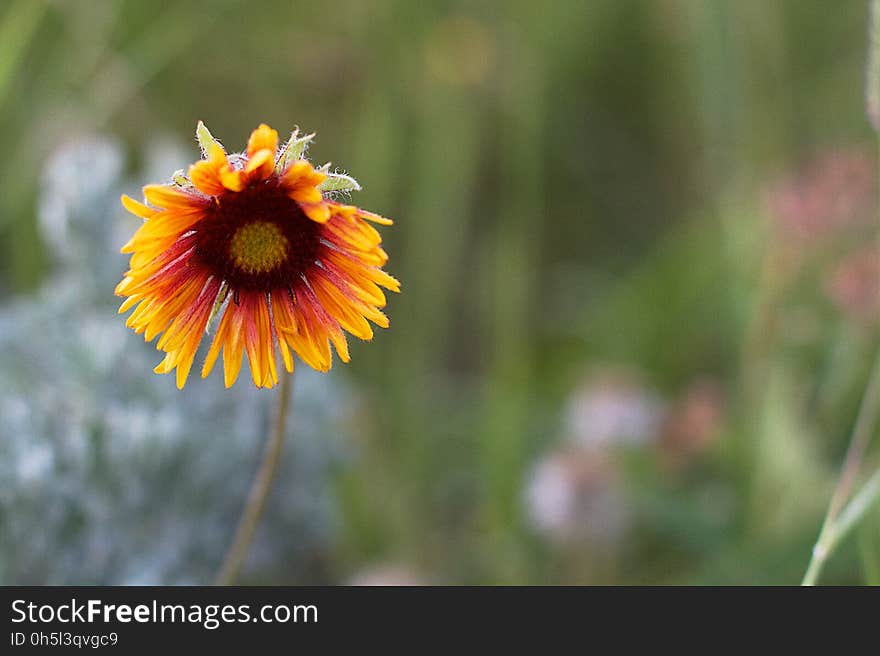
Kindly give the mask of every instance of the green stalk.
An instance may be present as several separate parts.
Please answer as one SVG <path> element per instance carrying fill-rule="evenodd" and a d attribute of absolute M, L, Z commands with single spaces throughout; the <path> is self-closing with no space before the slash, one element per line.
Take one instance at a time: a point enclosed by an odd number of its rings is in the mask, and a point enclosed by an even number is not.
<path fill-rule="evenodd" d="M 811 586 L 817 583 L 825 563 L 841 541 L 865 515 L 880 497 L 880 470 L 874 474 L 848 504 L 844 506 L 849 499 L 868 444 L 876 429 L 877 420 L 880 413 L 880 352 L 879 350 L 863 397 L 844 463 L 803 580 L 802 585 Z M 868 117 L 876 131 L 880 132 L 880 0 L 872 0 L 866 87 L 866 109 Z"/>
<path fill-rule="evenodd" d="M 875 430 L 880 410 L 880 352 L 878 352 L 868 384 L 863 397 L 842 470 L 829 504 L 819 537 L 813 549 L 812 556 L 801 585 L 815 585 L 825 563 L 840 541 L 864 514 L 874 501 L 863 496 L 866 491 L 873 492 L 875 499 L 880 489 L 880 482 L 873 483 L 873 488 L 871 481 L 879 480 L 877 473 L 845 508 L 844 505 L 849 497 L 868 444 Z"/>
<path fill-rule="evenodd" d="M 266 504 L 271 485 L 280 462 L 288 417 L 293 375 L 285 372 L 280 376 L 276 411 L 265 449 L 263 459 L 251 488 L 248 499 L 240 519 L 231 545 L 215 581 L 215 585 L 233 585 L 247 556 Z"/>

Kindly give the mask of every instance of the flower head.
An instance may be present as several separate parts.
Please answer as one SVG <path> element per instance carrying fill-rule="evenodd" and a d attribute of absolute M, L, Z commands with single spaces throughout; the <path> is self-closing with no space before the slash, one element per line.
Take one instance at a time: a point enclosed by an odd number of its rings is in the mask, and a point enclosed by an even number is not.
<path fill-rule="evenodd" d="M 301 136 L 295 131 L 288 142 L 279 148 L 277 132 L 264 124 L 252 132 L 244 154 L 228 154 L 200 122 L 196 133 L 205 156 L 189 168 L 188 174 L 176 173 L 171 184 L 145 186 L 143 203 L 123 195 L 122 205 L 145 221 L 121 252 L 131 253 L 130 268 L 116 288 L 116 295 L 127 297 L 119 313 L 135 308 L 125 323 L 150 341 L 160 335 L 156 347 L 166 355 L 154 371 L 167 374 L 176 369 L 177 386 L 183 388 L 203 335 L 214 320 L 217 326 L 201 372 L 206 377 L 222 352 L 226 387 L 234 384 L 246 353 L 255 386 L 271 387 L 277 382 L 276 343 L 286 371 L 293 372 L 292 352 L 318 371 L 328 371 L 332 364 L 331 343 L 342 361 L 350 360 L 344 331 L 367 341 L 374 335 L 368 321 L 387 328 L 389 319 L 379 310 L 387 302 L 381 287 L 399 292 L 399 283 L 380 268 L 388 261 L 379 234 L 368 222 L 389 226 L 393 222 L 370 212 L 331 200 L 332 191 L 360 189 L 352 178 L 313 167 L 302 155 L 313 135 Z"/>

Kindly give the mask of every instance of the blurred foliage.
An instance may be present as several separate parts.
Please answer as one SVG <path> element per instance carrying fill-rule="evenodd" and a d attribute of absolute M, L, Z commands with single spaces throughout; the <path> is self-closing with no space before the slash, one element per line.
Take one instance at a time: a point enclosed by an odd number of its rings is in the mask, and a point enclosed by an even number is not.
<path fill-rule="evenodd" d="M 390 300 L 391 325 L 369 348 L 353 345 L 353 364 L 328 374 L 330 389 L 352 387 L 356 401 L 330 392 L 323 402 L 339 411 L 355 405 L 355 431 L 329 426 L 327 440 L 348 431 L 345 465 L 327 481 L 295 471 L 339 513 L 331 531 L 317 542 L 322 568 L 310 574 L 276 556 L 249 573 L 257 581 L 344 581 L 371 566 L 390 564 L 418 579 L 444 583 L 792 583 L 799 580 L 816 534 L 876 344 L 876 324 L 856 321 L 826 295 L 827 270 L 851 250 L 849 242 L 811 250 L 779 232 L 767 199 L 782 180 L 822 153 L 865 147 L 873 140 L 863 109 L 867 3 L 848 0 L 830 10 L 821 0 L 611 0 L 534 2 L 250 2 L 7 0 L 0 7 L 0 138 L 5 146 L 0 199 L 0 316 L 11 326 L 36 313 L 23 333 L 53 349 L 60 332 L 83 331 L 77 312 L 112 322 L 112 272 L 93 279 L 94 302 L 50 304 L 75 268 L 125 267 L 114 246 L 123 210 L 95 211 L 109 237 L 106 260 L 94 252 L 64 261 L 67 239 L 41 208 L 48 157 L 83 136 L 110 135 L 126 144 L 128 178 L 112 191 L 132 193 L 197 156 L 192 131 L 201 118 L 224 143 L 239 148 L 257 123 L 318 132 L 310 154 L 352 173 L 364 187 L 354 201 L 398 220 L 382 233 L 404 293 Z M 642 441 L 583 446 L 579 433 L 634 410 L 629 396 L 599 403 L 584 381 L 601 390 L 608 368 L 624 370 L 647 396 L 665 399 L 664 419 Z M 145 413 L 190 412 L 191 394 L 240 399 L 216 391 L 169 393 L 174 381 L 154 378 L 139 356 L 140 338 L 128 333 L 106 375 L 105 413 L 137 404 L 135 369 L 163 401 Z M 195 456 L 200 447 L 243 458 L 241 439 L 254 447 L 234 490 L 220 461 L 204 480 L 220 507 L 233 514 L 259 451 L 260 418 L 243 435 L 219 434 L 179 446 Z M 835 582 L 878 581 L 878 521 L 875 516 L 830 564 L 825 578 Z M 2 397 L 9 403 L 33 384 L 55 385 L 51 366 L 23 364 L 24 343 L 4 342 Z M 72 580 L 21 557 L 9 542 L 0 542 L 3 579 L 18 582 Z M 9 466 L 0 479 L 7 514 L 19 504 L 35 517 L 62 491 L 18 499 L 22 473 Z M 150 570 L 149 582 L 207 580 L 215 553 L 189 570 Z M 689 409 L 689 391 L 701 380 L 711 380 L 722 400 L 714 410 Z M 148 153 L 166 143 L 186 153 L 166 171 L 151 172 Z M 282 521 L 268 524 L 280 551 L 305 538 Z M 709 432 L 681 428 L 682 410 L 717 417 Z M 133 439 L 99 418 L 102 395 L 90 394 L 103 440 Z M 79 539 L 58 529 L 46 553 L 75 553 Z M 35 449 L 55 450 L 48 427 L 31 418 Z M 590 530 L 548 535 L 543 528 L 571 518 Z M 167 504 L 157 472 L 147 469 L 158 507 Z M 298 502 L 282 482 L 273 499 L 281 507 Z M 58 413 L 34 398 L 28 413 Z M 321 412 L 297 402 L 295 424 L 304 416 Z M 561 514 L 550 522 L 532 516 L 549 507 Z M 61 377 L 76 391 L 76 369 Z M 109 572 L 104 581 L 132 580 Z M 90 332 L 70 336 L 87 344 Z M 152 557 L 141 547 L 131 558 Z"/>

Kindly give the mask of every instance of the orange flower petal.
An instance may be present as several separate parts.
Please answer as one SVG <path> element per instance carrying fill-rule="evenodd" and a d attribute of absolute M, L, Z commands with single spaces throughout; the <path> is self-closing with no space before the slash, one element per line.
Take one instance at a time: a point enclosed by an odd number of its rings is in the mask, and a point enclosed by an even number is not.
<path fill-rule="evenodd" d="M 358 209 L 358 216 L 363 219 L 382 225 L 389 226 L 394 224 L 394 221 L 385 217 L 379 215 L 362 209 Z"/>
<path fill-rule="evenodd" d="M 309 219 L 318 223 L 326 223 L 330 218 L 331 214 L 329 206 L 323 202 L 318 203 L 299 203 L 300 207 Z"/>
<path fill-rule="evenodd" d="M 235 170 L 228 166 L 219 170 L 219 174 L 222 184 L 226 189 L 234 192 L 238 192 L 245 188 L 247 183 L 247 179 L 243 171 Z"/>
<path fill-rule="evenodd" d="M 282 182 L 287 188 L 292 190 L 296 188 L 309 186 L 316 187 L 327 179 L 327 175 L 313 168 L 307 160 L 299 159 L 289 166 L 282 176 Z"/>
<path fill-rule="evenodd" d="M 222 194 L 225 190 L 219 175 L 219 167 L 213 162 L 206 160 L 202 160 L 192 165 L 189 170 L 189 177 L 194 186 L 202 192 L 211 196 L 216 196 Z"/>
<path fill-rule="evenodd" d="M 148 202 L 157 207 L 168 209 L 192 209 L 204 207 L 206 199 L 173 187 L 165 185 L 148 185 L 143 188 L 144 196 Z"/>
<path fill-rule="evenodd" d="M 319 189 L 313 186 L 306 186 L 296 188 L 288 192 L 289 197 L 298 202 L 306 204 L 316 204 L 321 202 L 323 197 Z"/>
<path fill-rule="evenodd" d="M 270 176 L 274 171 L 274 151 L 267 149 L 261 149 L 254 154 L 249 160 L 245 169 L 245 173 L 247 174 L 250 181 L 264 180 Z"/>
<path fill-rule="evenodd" d="M 273 158 L 278 146 L 278 132 L 265 124 L 261 124 L 258 128 L 253 131 L 250 136 L 247 147 L 247 152 L 250 159 L 259 151 L 265 149 L 270 151 Z"/>
<path fill-rule="evenodd" d="M 136 216 L 146 219 L 150 218 L 156 214 L 157 210 L 146 205 L 124 194 L 121 197 L 121 201 L 125 209 Z"/>

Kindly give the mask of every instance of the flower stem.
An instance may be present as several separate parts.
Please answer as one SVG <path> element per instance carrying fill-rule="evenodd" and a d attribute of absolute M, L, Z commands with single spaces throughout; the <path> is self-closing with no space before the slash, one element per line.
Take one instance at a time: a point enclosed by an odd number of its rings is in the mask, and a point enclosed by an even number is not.
<path fill-rule="evenodd" d="M 215 585 L 232 585 L 236 579 L 247 555 L 262 514 L 281 455 L 285 435 L 292 388 L 292 374 L 282 374 L 279 383 L 276 411 L 265 449 L 262 461 L 249 493 L 248 499 L 237 526 L 234 538 L 215 580 Z"/>
<path fill-rule="evenodd" d="M 869 381 L 865 390 L 842 470 L 833 494 L 806 572 L 801 585 L 813 586 L 817 583 L 825 562 L 837 545 L 862 518 L 880 497 L 880 470 L 873 475 L 849 503 L 844 507 L 849 498 L 867 446 L 875 430 L 880 408 L 880 349 L 878 351 Z M 880 0 L 872 0 L 870 10 L 869 46 L 866 87 L 866 107 L 868 117 L 876 131 L 880 134 Z"/>
<path fill-rule="evenodd" d="M 878 469 L 840 513 L 838 519 L 823 527 L 822 533 L 813 550 L 813 556 L 801 585 L 811 586 L 816 584 L 827 557 L 835 550 L 837 546 L 861 520 L 867 513 L 880 499 L 880 469 Z"/>
<path fill-rule="evenodd" d="M 878 469 L 853 498 L 841 513 L 836 524 L 835 538 L 839 540 L 846 536 L 859 522 L 880 498 L 880 469 Z"/>
<path fill-rule="evenodd" d="M 839 515 L 849 497 L 865 451 L 874 431 L 880 411 L 880 352 L 879 350 L 862 399 L 851 439 L 838 481 L 831 498 L 819 536 L 813 550 L 809 564 L 801 585 L 815 585 L 826 560 L 841 537 L 840 527 L 836 523 Z"/>

